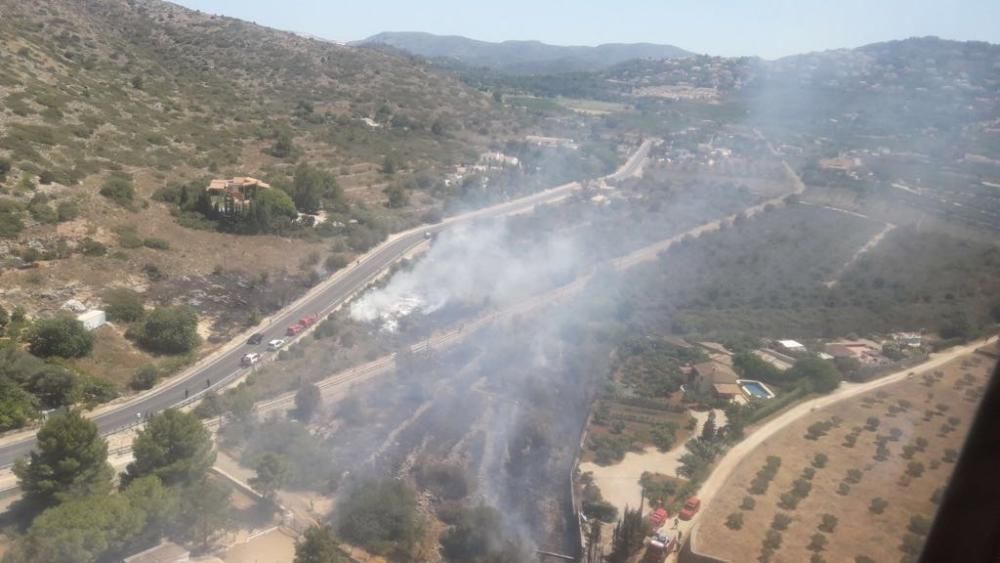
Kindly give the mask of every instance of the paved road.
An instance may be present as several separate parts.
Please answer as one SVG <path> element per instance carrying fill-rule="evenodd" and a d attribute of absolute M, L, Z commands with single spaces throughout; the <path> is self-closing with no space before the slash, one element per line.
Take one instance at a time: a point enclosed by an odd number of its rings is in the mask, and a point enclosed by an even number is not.
<path fill-rule="evenodd" d="M 427 226 L 396 234 L 352 265 L 323 282 L 297 301 L 268 319 L 256 329 L 264 335 L 263 342 L 284 337 L 287 326 L 307 315 L 326 315 L 368 284 L 392 264 L 425 241 L 425 232 L 434 233 L 473 219 L 499 216 L 529 210 L 537 204 L 561 200 L 580 188 L 580 183 L 572 182 L 561 186 L 479 210 L 451 217 L 436 225 Z M 91 417 L 104 434 L 134 423 L 145 413 L 153 413 L 198 397 L 208 390 L 220 387 L 245 372 L 239 361 L 247 351 L 263 351 L 265 344 L 254 346 L 242 345 L 247 335 L 242 335 L 235 341 L 154 390 L 122 404 L 95 412 Z M 22 439 L 5 439 L 0 446 L 0 467 L 10 464 L 30 451 L 35 443 L 34 433 L 26 433 Z M 638 172 L 645 160 L 652 141 L 645 141 L 620 168 L 604 179 L 622 179 Z"/>

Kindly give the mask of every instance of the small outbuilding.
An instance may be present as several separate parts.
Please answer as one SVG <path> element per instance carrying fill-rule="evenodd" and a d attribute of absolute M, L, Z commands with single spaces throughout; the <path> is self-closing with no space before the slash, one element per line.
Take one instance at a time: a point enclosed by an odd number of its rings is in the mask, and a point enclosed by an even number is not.
<path fill-rule="evenodd" d="M 806 352 L 806 347 L 802 344 L 794 340 L 788 340 L 779 340 L 778 343 L 780 347 L 786 351 L 791 352 Z"/>
<path fill-rule="evenodd" d="M 94 309 L 85 312 L 78 315 L 77 318 L 88 331 L 92 331 L 107 323 L 105 311 Z"/>

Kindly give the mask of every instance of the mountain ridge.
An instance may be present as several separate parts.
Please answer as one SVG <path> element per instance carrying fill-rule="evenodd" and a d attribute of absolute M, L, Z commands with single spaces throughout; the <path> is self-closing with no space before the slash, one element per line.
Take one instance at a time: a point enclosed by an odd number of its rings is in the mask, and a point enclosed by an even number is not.
<path fill-rule="evenodd" d="M 534 40 L 508 40 L 500 42 L 491 42 L 473 39 L 457 35 L 439 35 L 423 32 L 383 32 L 349 44 L 359 46 L 384 45 L 429 59 L 444 59 L 472 66 L 488 67 L 512 74 L 532 74 L 574 72 L 598 70 L 629 60 L 643 58 L 683 58 L 695 54 L 672 45 L 648 43 L 607 43 L 594 46 L 573 46 L 553 45 Z"/>

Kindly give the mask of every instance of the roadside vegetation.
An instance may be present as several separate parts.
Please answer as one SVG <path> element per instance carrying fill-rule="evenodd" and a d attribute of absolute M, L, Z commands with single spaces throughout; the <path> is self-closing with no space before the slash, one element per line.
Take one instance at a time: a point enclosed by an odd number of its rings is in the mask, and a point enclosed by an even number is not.
<path fill-rule="evenodd" d="M 136 438 L 134 446 L 135 459 L 116 490 L 106 442 L 98 435 L 96 426 L 75 411 L 50 417 L 39 433 L 39 449 L 14 467 L 25 496 L 14 508 L 23 524 L 23 532 L 3 558 L 5 562 L 73 560 L 85 563 L 117 559 L 158 544 L 164 537 L 200 549 L 208 547 L 230 525 L 229 489 L 208 476 L 207 471 L 215 457 L 209 433 L 194 416 L 169 409 L 152 418 Z"/>

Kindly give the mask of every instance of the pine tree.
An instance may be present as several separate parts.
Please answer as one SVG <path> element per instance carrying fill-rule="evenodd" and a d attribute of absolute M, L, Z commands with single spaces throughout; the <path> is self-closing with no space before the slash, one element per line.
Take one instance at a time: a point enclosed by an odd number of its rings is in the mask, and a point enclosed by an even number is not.
<path fill-rule="evenodd" d="M 715 412 L 711 411 L 702 429 L 701 438 L 703 441 L 710 442 L 714 440 L 716 436 Z"/>

